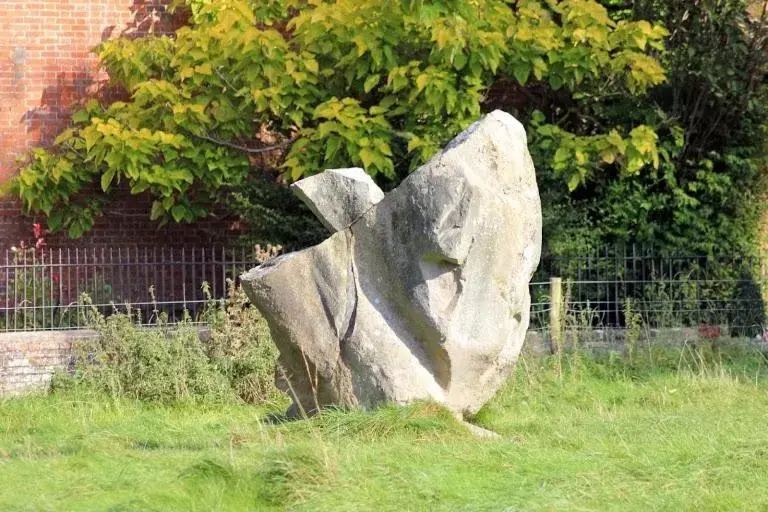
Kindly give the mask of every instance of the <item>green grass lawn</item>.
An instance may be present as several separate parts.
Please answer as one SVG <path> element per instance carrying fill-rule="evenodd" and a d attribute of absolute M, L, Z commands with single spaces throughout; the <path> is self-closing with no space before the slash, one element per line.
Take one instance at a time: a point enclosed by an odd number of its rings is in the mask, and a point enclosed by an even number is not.
<path fill-rule="evenodd" d="M 768 510 L 768 382 L 763 357 L 755 354 L 711 359 L 683 356 L 632 364 L 609 358 L 525 359 L 507 387 L 476 417 L 475 422 L 502 435 L 496 440 L 478 439 L 434 404 L 420 404 L 405 408 L 385 408 L 371 414 L 330 412 L 312 420 L 273 425 L 265 421 L 266 410 L 242 405 L 151 405 L 72 392 L 0 401 L 0 510 L 112 511 L 369 510 L 644 510 Z"/>

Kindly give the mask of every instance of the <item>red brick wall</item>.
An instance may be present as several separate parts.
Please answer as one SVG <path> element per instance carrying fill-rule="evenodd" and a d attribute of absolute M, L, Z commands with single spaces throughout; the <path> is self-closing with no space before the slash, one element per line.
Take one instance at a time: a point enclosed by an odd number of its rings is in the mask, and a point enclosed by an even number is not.
<path fill-rule="evenodd" d="M 132 0 L 1 0 L 0 5 L 0 179 L 8 176 L 14 171 L 14 158 L 28 148 L 49 141 L 67 122 L 67 112 L 73 101 L 83 97 L 102 76 L 98 74 L 97 61 L 89 51 L 117 28 L 127 26 L 133 21 Z"/>
<path fill-rule="evenodd" d="M 68 123 L 68 113 L 73 103 L 94 92 L 106 77 L 99 72 L 96 57 L 89 51 L 106 38 L 120 36 L 140 36 L 150 31 L 167 32 L 179 24 L 165 9 L 166 0 L 0 0 L 0 183 L 15 172 L 15 159 L 29 148 L 49 143 Z M 115 203 L 111 204 L 91 234 L 76 244 L 117 245 L 196 245 L 226 242 L 232 235 L 225 220 L 205 221 L 194 225 L 170 226 L 159 231 L 149 219 L 149 203 L 147 198 L 133 198 L 124 193 Z M 31 237 L 31 225 L 36 219 L 20 216 L 20 205 L 12 200 L 0 199 L 0 250 Z M 50 244 L 67 245 L 66 237 L 50 237 Z"/>

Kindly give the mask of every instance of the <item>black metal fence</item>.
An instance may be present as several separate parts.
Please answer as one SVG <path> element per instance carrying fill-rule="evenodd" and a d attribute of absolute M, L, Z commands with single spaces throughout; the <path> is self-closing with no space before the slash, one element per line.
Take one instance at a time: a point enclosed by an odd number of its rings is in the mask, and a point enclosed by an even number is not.
<path fill-rule="evenodd" d="M 550 277 L 562 277 L 562 308 L 572 327 L 625 327 L 638 320 L 650 328 L 714 326 L 727 328 L 731 334 L 752 336 L 763 333 L 766 323 L 766 260 L 757 256 L 719 255 L 714 256 L 663 254 L 648 248 L 630 247 L 609 247 L 581 255 L 568 257 L 544 255 L 531 285 L 532 305 L 531 329 L 547 329 L 552 307 Z"/>
<path fill-rule="evenodd" d="M 530 287 L 532 298 L 531 329 L 548 329 L 552 307 L 561 307 L 572 327 L 625 327 L 638 320 L 648 327 L 725 326 L 735 334 L 755 335 L 764 333 L 765 317 L 766 260 L 756 257 L 661 254 L 648 248 L 610 247 L 577 256 L 544 255 Z M 18 248 L 6 251 L 0 266 L 0 330 L 15 331 L 84 328 L 82 295 L 86 293 L 91 304 L 106 314 L 131 308 L 146 324 L 153 323 L 160 314 L 170 322 L 176 322 L 188 315 L 195 322 L 208 302 L 223 300 L 227 295 L 227 282 L 260 263 L 255 255 L 244 249 L 217 247 L 201 248 L 124 247 L 120 248 Z M 550 280 L 554 277 L 562 278 L 562 303 L 558 306 L 551 303 Z"/>
<path fill-rule="evenodd" d="M 87 295 L 89 304 L 105 314 L 130 308 L 146 324 L 153 323 L 160 314 L 170 322 L 176 322 L 188 315 L 195 321 L 207 303 L 224 299 L 227 294 L 227 280 L 235 280 L 244 271 L 259 264 L 257 260 L 243 249 L 216 247 L 200 248 L 128 247 L 112 248 L 78 248 L 60 249 L 38 248 L 15 248 L 5 251 L 4 260 L 0 267 L 0 330 L 15 331 L 75 329 L 84 327 L 82 296 Z"/>

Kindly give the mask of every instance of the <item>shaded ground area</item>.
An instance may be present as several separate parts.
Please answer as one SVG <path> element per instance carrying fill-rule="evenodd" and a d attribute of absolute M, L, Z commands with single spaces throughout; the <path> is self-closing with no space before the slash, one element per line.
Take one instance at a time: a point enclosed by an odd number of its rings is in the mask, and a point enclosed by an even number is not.
<path fill-rule="evenodd" d="M 312 420 L 272 425 L 260 419 L 284 404 L 260 410 L 242 405 L 196 405 L 156 406 L 71 393 L 0 401 L 0 510 L 46 510 L 360 510 L 765 510 L 768 506 L 768 428 L 768 372 L 763 355 L 756 351 L 723 352 L 709 347 L 633 355 L 633 360 L 582 355 L 524 359 L 511 383 L 476 417 L 476 423 L 502 434 L 501 440 L 477 440 L 439 407 L 429 404 L 384 409 L 372 414 L 331 412 Z"/>

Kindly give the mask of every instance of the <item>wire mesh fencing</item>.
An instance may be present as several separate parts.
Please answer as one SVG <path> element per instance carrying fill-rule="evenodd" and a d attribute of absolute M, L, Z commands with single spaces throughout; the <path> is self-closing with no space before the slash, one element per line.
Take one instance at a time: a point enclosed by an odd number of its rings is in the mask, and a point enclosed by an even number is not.
<path fill-rule="evenodd" d="M 716 326 L 738 335 L 763 335 L 766 322 L 766 261 L 759 257 L 662 254 L 649 248 L 629 247 L 608 247 L 576 256 L 544 255 L 530 286 L 532 300 L 531 330 L 548 330 L 554 306 L 562 309 L 570 328 L 625 328 L 638 321 L 651 328 Z M 24 331 L 84 328 L 84 304 L 81 299 L 87 295 L 89 305 L 106 315 L 129 308 L 147 325 L 161 316 L 172 324 L 186 318 L 198 322 L 207 303 L 226 299 L 228 280 L 236 282 L 241 273 L 259 264 L 259 258 L 242 248 L 208 247 L 181 248 L 155 247 L 67 248 L 69 249 L 21 248 L 6 251 L 0 266 L 0 331 Z M 561 301 L 553 306 L 550 278 L 562 278 Z"/>
<path fill-rule="evenodd" d="M 570 328 L 627 328 L 637 321 L 650 328 L 711 327 L 719 332 L 725 328 L 730 335 L 747 336 L 763 335 L 766 324 L 766 261 L 758 256 L 662 254 L 652 248 L 628 247 L 608 247 L 577 256 L 558 256 L 544 255 L 530 286 L 532 301 L 531 330 L 545 330 L 550 326 L 552 307 L 562 307 Z M 562 304 L 553 306 L 550 277 L 562 277 Z"/>
<path fill-rule="evenodd" d="M 151 324 L 161 316 L 171 324 L 185 318 L 198 322 L 202 309 L 210 302 L 226 299 L 228 279 L 236 282 L 241 273 L 260 263 L 244 249 L 218 247 L 200 248 L 131 247 L 50 249 L 24 247 L 5 251 L 4 260 L 0 266 L 0 331 L 22 331 L 76 329 L 84 327 L 84 308 L 95 308 L 105 315 L 129 309 L 145 324 Z"/>

